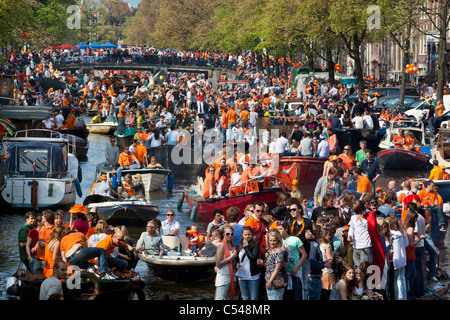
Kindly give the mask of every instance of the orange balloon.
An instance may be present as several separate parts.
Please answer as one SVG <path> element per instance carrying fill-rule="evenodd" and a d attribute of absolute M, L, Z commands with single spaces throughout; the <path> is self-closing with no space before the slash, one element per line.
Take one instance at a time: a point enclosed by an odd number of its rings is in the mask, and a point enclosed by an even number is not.
<path fill-rule="evenodd" d="M 410 136 L 406 136 L 405 139 L 406 144 L 409 145 L 412 143 L 412 140 Z"/>
<path fill-rule="evenodd" d="M 406 67 L 406 69 L 409 69 L 411 65 L 409 64 L 407 64 Z"/>
<path fill-rule="evenodd" d="M 416 71 L 417 73 L 418 69 L 415 65 L 413 69 L 415 73 Z"/>

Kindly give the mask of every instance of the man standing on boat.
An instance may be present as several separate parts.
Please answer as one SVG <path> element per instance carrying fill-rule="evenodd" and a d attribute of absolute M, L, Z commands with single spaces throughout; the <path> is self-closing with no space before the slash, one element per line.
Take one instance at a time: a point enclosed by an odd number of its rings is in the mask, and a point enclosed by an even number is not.
<path fill-rule="evenodd" d="M 133 153 L 129 151 L 129 147 L 128 146 L 124 146 L 123 148 L 123 152 L 119 155 L 119 159 L 118 162 L 120 167 L 117 170 L 117 180 L 119 187 L 122 183 L 121 182 L 122 171 L 126 169 L 139 169 L 142 167 L 141 166 L 138 159 L 137 158 Z"/>
<path fill-rule="evenodd" d="M 376 189 L 375 187 L 375 183 L 377 179 L 381 176 L 381 171 L 376 159 L 375 159 L 372 151 L 368 150 L 366 153 L 366 160 L 363 160 L 360 168 L 363 174 L 370 180 L 372 186 L 372 190 L 374 194 Z"/>
<path fill-rule="evenodd" d="M 110 139 L 110 145 L 107 145 L 105 151 L 105 157 L 108 164 L 113 168 L 117 166 L 119 158 L 120 152 L 120 150 L 116 144 L 116 139 L 113 135 Z"/>

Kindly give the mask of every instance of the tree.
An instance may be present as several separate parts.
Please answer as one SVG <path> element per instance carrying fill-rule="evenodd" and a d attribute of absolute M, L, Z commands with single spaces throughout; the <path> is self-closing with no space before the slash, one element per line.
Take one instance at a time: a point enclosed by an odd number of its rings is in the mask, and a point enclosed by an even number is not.
<path fill-rule="evenodd" d="M 125 22 L 124 29 L 125 39 L 128 43 L 147 44 L 147 45 L 151 43 L 151 40 L 155 31 L 155 26 L 158 16 L 161 0 L 142 0 L 139 5 L 135 16 L 129 19 Z"/>
<path fill-rule="evenodd" d="M 331 30 L 342 38 L 349 57 L 354 60 L 354 71 L 358 82 L 357 86 L 360 95 L 364 90 L 364 78 L 361 57 L 361 48 L 364 43 L 370 43 L 378 32 L 380 30 L 372 30 L 368 28 L 368 22 L 371 15 L 367 10 L 369 5 L 374 3 L 374 1 L 354 0 L 335 0 L 330 3 L 330 14 L 328 22 L 331 26 Z"/>
<path fill-rule="evenodd" d="M 437 35 L 431 35 L 439 40 L 438 50 L 438 67 L 437 100 L 443 100 L 444 88 L 446 83 L 448 72 L 448 68 L 446 56 L 447 34 L 450 30 L 449 29 L 450 17 L 449 13 L 450 5 L 450 0 L 440 0 L 436 2 L 432 1 L 422 1 L 420 9 L 431 23 L 433 27 L 437 32 Z M 418 28 L 419 32 L 424 32 L 424 31 Z"/>
<path fill-rule="evenodd" d="M 402 70 L 405 70 L 407 65 L 411 63 L 410 59 L 412 51 L 412 39 L 415 33 L 414 30 L 419 17 L 419 10 L 422 0 L 379 0 L 378 4 L 380 8 L 381 16 L 381 28 L 384 29 L 384 33 L 388 35 L 400 49 L 402 53 Z M 407 76 L 406 72 L 402 72 L 399 105 L 403 107 L 406 85 L 406 80 Z"/>

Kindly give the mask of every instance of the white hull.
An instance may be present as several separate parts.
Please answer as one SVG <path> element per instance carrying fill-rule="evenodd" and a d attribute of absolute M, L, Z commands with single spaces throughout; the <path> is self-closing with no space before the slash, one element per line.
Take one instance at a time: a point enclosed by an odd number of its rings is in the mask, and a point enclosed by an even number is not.
<path fill-rule="evenodd" d="M 75 178 L 66 179 L 35 178 L 19 176 L 14 177 L 5 177 L 5 188 L 2 190 L 1 195 L 4 201 L 14 207 L 33 208 L 32 194 L 33 186 L 33 181 L 37 181 L 37 207 L 44 208 L 42 207 L 63 206 L 70 205 L 75 203 L 77 192 L 76 192 Z"/>
<path fill-rule="evenodd" d="M 168 175 L 164 174 L 157 174 L 154 173 L 150 174 L 145 174 L 141 175 L 146 191 L 150 192 L 159 190 L 167 181 Z"/>
<path fill-rule="evenodd" d="M 86 127 L 88 128 L 89 132 L 89 133 L 104 134 L 108 134 L 112 133 L 117 130 L 118 124 L 116 123 L 100 123 L 96 124 L 87 124 Z"/>

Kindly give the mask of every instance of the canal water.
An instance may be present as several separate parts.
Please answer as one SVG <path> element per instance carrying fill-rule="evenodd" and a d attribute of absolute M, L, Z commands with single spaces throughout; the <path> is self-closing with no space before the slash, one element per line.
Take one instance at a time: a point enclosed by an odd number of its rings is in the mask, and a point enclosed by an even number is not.
<path fill-rule="evenodd" d="M 18 299 L 5 294 L 5 286 L 6 278 L 12 276 L 19 266 L 18 245 L 17 239 L 18 231 L 25 221 L 23 212 L 2 208 L 0 216 L 0 300 Z M 139 260 L 136 270 L 146 285 L 144 289 L 147 300 L 153 299 L 158 293 L 163 292 L 167 293 L 171 299 L 180 300 L 214 300 L 214 279 L 183 284 L 170 282 L 153 277 L 145 263 Z M 190 207 L 183 201 L 182 212 L 177 211 L 177 204 L 184 187 L 197 182 L 197 176 L 176 176 L 174 189 L 170 194 L 163 191 L 151 193 L 151 200 L 159 207 L 160 213 L 157 218 L 162 221 L 166 219 L 165 214 L 168 209 L 174 209 L 176 213 L 175 218 L 180 224 L 182 233 L 190 224 Z M 82 159 L 79 166 L 82 168 L 83 178 L 81 185 L 83 193 L 83 198 L 77 198 L 77 203 L 82 203 L 85 196 L 89 195 L 89 191 L 94 181 L 95 168 L 97 164 L 105 161 L 104 154 L 105 147 L 109 142 L 109 137 L 102 135 L 90 134 L 88 139 L 89 143 L 89 149 L 86 159 Z M 394 180 L 399 181 L 406 177 L 410 178 L 428 177 L 428 172 L 384 172 L 377 185 L 386 188 L 389 181 Z M 441 267 L 448 273 L 450 269 L 448 256 L 449 232 L 446 237 L 445 248 L 441 248 Z M 141 233 L 145 231 L 145 227 L 135 228 L 129 227 L 130 236 L 135 243 L 138 239 Z M 202 234 L 206 233 L 207 222 L 196 221 Z M 260 129 L 265 126 L 267 119 L 261 119 L 259 125 Z M 287 126 L 278 128 L 289 133 L 292 127 Z M 85 119 L 89 124 L 90 118 Z"/>

